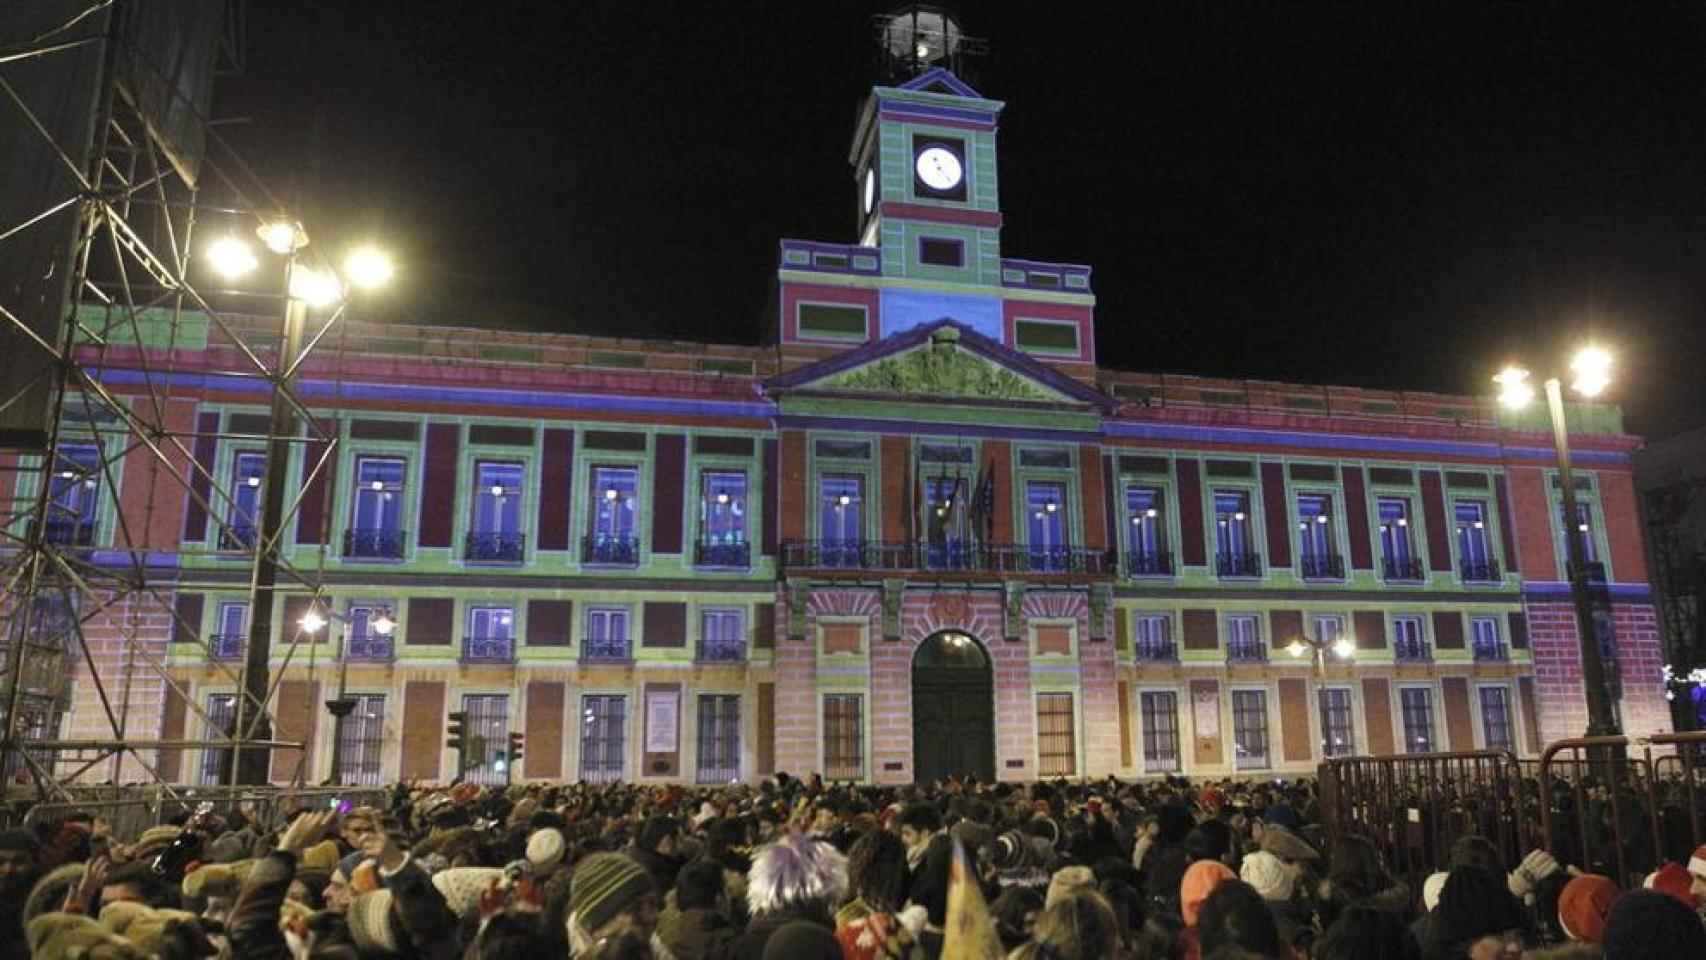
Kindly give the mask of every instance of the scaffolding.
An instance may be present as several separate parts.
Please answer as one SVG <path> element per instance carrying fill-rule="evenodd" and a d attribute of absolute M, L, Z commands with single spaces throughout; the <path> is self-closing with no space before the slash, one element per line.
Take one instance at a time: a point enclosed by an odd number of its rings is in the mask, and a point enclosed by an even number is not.
<path fill-rule="evenodd" d="M 341 308 L 308 322 L 293 344 L 277 320 L 257 324 L 257 314 L 289 319 L 288 278 L 310 252 L 291 250 L 262 295 L 226 291 L 192 252 L 207 224 L 246 231 L 290 209 L 265 188 L 209 120 L 213 77 L 241 69 L 243 11 L 239 0 L 67 0 L 34 4 L 29 13 L 52 21 L 0 26 L 0 139 L 29 146 L 46 166 L 33 194 L 0 207 L 0 278 L 26 276 L 30 283 L 0 283 L 0 354 L 9 375 L 0 379 L 0 504 L 0 613 L 5 656 L 0 661 L 0 765 L 9 799 L 73 801 L 83 783 L 149 783 L 170 791 L 185 750 L 227 751 L 220 779 L 236 784 L 242 756 L 300 749 L 301 744 L 271 739 L 269 709 L 286 668 L 300 661 L 301 631 L 270 645 L 270 617 L 253 616 L 246 663 L 213 657 L 200 628 L 176 600 L 186 561 L 209 555 L 248 560 L 251 612 L 271 608 L 273 578 L 282 590 L 320 598 L 323 563 L 296 565 L 279 544 L 304 495 L 287 491 L 286 452 L 303 448 L 309 487 L 334 456 L 337 432 L 333 418 L 311 412 L 294 389 L 295 374 L 340 318 Z M 271 522 L 245 523 L 233 479 L 202 454 L 222 443 L 249 443 L 269 450 L 262 486 L 280 505 Z M 235 723 L 216 723 L 170 671 L 172 643 L 197 645 L 212 676 L 239 691 Z M 209 373 L 248 379 L 275 412 L 265 423 L 199 415 L 199 385 Z M 66 76 L 86 78 L 88 99 L 69 114 L 42 89 L 64 90 Z M 169 704 L 179 704 L 207 736 L 172 736 L 161 728 Z M 214 530 L 200 543 L 187 540 L 179 502 Z M 32 273 L 20 272 L 19 251 L 53 251 Z"/>

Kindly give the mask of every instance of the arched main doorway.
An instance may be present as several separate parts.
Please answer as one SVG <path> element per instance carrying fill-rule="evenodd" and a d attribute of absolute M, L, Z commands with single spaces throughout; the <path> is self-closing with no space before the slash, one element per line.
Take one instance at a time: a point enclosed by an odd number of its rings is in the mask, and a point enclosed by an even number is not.
<path fill-rule="evenodd" d="M 912 670 L 914 777 L 917 782 L 928 782 L 947 776 L 974 776 L 986 782 L 994 779 L 993 673 L 989 655 L 976 639 L 959 631 L 941 631 L 925 639 L 915 651 Z"/>

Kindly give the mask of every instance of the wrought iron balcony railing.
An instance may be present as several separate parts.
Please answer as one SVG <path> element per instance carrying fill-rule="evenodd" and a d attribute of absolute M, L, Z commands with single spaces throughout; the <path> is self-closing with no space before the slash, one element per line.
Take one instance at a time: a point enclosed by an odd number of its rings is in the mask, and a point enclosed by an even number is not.
<path fill-rule="evenodd" d="M 1172 553 L 1165 551 L 1152 551 L 1150 552 L 1128 553 L 1126 557 L 1126 572 L 1128 576 L 1171 576 L 1175 573 Z"/>
<path fill-rule="evenodd" d="M 362 529 L 350 528 L 344 532 L 343 557 L 354 559 L 378 559 L 393 560 L 403 558 L 406 531 L 394 529 Z"/>
<path fill-rule="evenodd" d="M 464 636 L 460 660 L 465 663 L 512 663 L 515 659 L 515 650 L 514 637 L 480 636 Z"/>
<path fill-rule="evenodd" d="M 1429 646 L 1425 641 L 1417 638 L 1399 638 L 1394 641 L 1394 652 L 1396 661 L 1403 663 L 1423 663 L 1430 662 L 1432 658 Z"/>
<path fill-rule="evenodd" d="M 785 569 L 879 571 L 950 570 L 980 573 L 1071 574 L 1093 576 L 1112 576 L 1117 569 L 1117 556 L 1111 551 L 1069 546 L 1044 547 L 1021 544 L 938 544 L 895 541 L 813 540 L 782 543 L 782 564 Z"/>
<path fill-rule="evenodd" d="M 221 529 L 219 535 L 219 550 L 252 550 L 257 542 L 258 532 L 253 524 L 233 524 Z"/>
<path fill-rule="evenodd" d="M 242 634 L 212 634 L 207 637 L 208 655 L 210 659 L 222 661 L 234 661 L 243 659 L 246 645 L 246 636 Z"/>
<path fill-rule="evenodd" d="M 1509 657 L 1508 649 L 1502 641 L 1475 641 L 1472 646 L 1474 660 L 1478 662 L 1494 662 L 1507 661 Z"/>
<path fill-rule="evenodd" d="M 1499 562 L 1491 559 L 1480 561 L 1466 560 L 1460 561 L 1460 571 L 1461 579 L 1465 582 L 1480 583 L 1492 583 L 1501 582 L 1503 578 Z"/>
<path fill-rule="evenodd" d="M 588 639 L 583 641 L 581 655 L 582 661 L 595 662 L 627 662 L 632 659 L 631 644 L 626 638 L 618 640 L 598 640 Z"/>
<path fill-rule="evenodd" d="M 1299 557 L 1299 574 L 1304 579 L 1344 579 L 1343 556 L 1336 554 L 1306 554 Z"/>
<path fill-rule="evenodd" d="M 582 538 L 582 563 L 592 565 L 637 567 L 639 554 L 637 538 L 630 536 L 590 535 Z"/>
<path fill-rule="evenodd" d="M 475 531 L 467 534 L 465 538 L 465 560 L 488 563 L 521 563 L 525 556 L 525 533 L 514 532 Z"/>
<path fill-rule="evenodd" d="M 746 658 L 745 642 L 736 638 L 735 640 L 720 640 L 702 641 L 697 652 L 697 659 L 701 662 L 709 663 L 716 662 L 743 662 Z"/>
<path fill-rule="evenodd" d="M 1257 640 L 1234 640 L 1228 642 L 1227 651 L 1227 658 L 1229 662 L 1249 663 L 1254 662 L 1265 662 L 1267 658 L 1265 645 Z"/>
<path fill-rule="evenodd" d="M 373 634 L 366 636 L 352 636 L 348 641 L 345 651 L 345 659 L 351 662 L 363 662 L 382 663 L 391 662 L 394 658 L 394 637 Z"/>
<path fill-rule="evenodd" d="M 750 566 L 750 544 L 745 541 L 722 541 L 701 539 L 695 545 L 695 565 L 705 567 L 717 567 L 745 569 Z"/>
<path fill-rule="evenodd" d="M 93 546 L 96 539 L 97 525 L 94 520 L 61 517 L 48 519 L 43 526 L 43 538 L 48 543 L 60 546 Z"/>
<path fill-rule="evenodd" d="M 1261 557 L 1259 553 L 1227 553 L 1221 552 L 1216 554 L 1216 563 L 1217 575 L 1222 578 L 1243 577 L 1260 577 L 1263 572 Z"/>
<path fill-rule="evenodd" d="M 1422 582 L 1425 578 L 1424 560 L 1417 556 L 1402 557 L 1388 557 L 1382 559 L 1382 575 L 1384 580 L 1391 582 Z"/>
<path fill-rule="evenodd" d="M 1173 641 L 1164 639 L 1160 640 L 1139 638 L 1134 645 L 1135 658 L 1141 662 L 1176 662 L 1178 658 L 1177 646 Z"/>

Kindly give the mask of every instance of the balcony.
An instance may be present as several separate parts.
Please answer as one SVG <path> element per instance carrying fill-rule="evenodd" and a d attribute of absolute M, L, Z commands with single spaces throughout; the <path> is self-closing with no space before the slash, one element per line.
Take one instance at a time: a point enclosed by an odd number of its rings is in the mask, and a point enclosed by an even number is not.
<path fill-rule="evenodd" d="M 581 656 L 583 662 L 628 663 L 632 661 L 631 645 L 626 638 L 608 640 L 588 639 L 583 641 Z"/>
<path fill-rule="evenodd" d="M 345 660 L 349 662 L 378 663 L 390 663 L 394 658 L 394 637 L 372 635 L 349 638 L 344 655 Z"/>
<path fill-rule="evenodd" d="M 1418 638 L 1397 638 L 1393 645 L 1395 660 L 1400 663 L 1426 663 L 1431 662 L 1431 650 L 1426 642 Z"/>
<path fill-rule="evenodd" d="M 1228 642 L 1227 651 L 1227 661 L 1235 663 L 1254 663 L 1265 662 L 1267 658 L 1265 646 L 1259 640 L 1233 640 Z"/>
<path fill-rule="evenodd" d="M 207 637 L 208 657 L 213 660 L 222 661 L 237 661 L 243 659 L 246 645 L 246 636 L 242 634 L 214 634 Z"/>
<path fill-rule="evenodd" d="M 1478 641 L 1472 643 L 1473 657 L 1476 662 L 1499 662 L 1508 661 L 1509 655 L 1506 645 L 1501 641 Z"/>
<path fill-rule="evenodd" d="M 67 518 L 47 519 L 43 527 L 43 538 L 47 543 L 59 546 L 85 547 L 94 545 L 97 527 L 93 519 Z"/>
<path fill-rule="evenodd" d="M 1425 578 L 1424 562 L 1421 558 L 1412 556 L 1395 558 L 1389 556 L 1382 559 L 1382 578 L 1388 582 L 1422 582 Z"/>
<path fill-rule="evenodd" d="M 1462 581 L 1466 583 L 1501 583 L 1503 578 L 1498 560 L 1488 559 L 1479 561 L 1469 560 L 1464 560 L 1460 562 L 1459 568 Z"/>
<path fill-rule="evenodd" d="M 352 529 L 344 532 L 343 556 L 348 559 L 398 560 L 402 558 L 406 532 L 394 529 Z"/>
<path fill-rule="evenodd" d="M 514 638 L 505 636 L 464 636 L 460 660 L 464 663 L 495 663 L 502 664 L 513 663 L 515 659 Z"/>
<path fill-rule="evenodd" d="M 717 640 L 701 642 L 697 654 L 697 661 L 703 663 L 735 663 L 742 662 L 747 658 L 744 641 L 737 640 Z"/>
<path fill-rule="evenodd" d="M 1216 553 L 1217 575 L 1222 578 L 1254 578 L 1262 576 L 1263 570 L 1260 553 Z"/>
<path fill-rule="evenodd" d="M 634 567 L 638 565 L 638 539 L 631 536 L 619 536 L 593 535 L 582 538 L 582 564 L 591 565 Z"/>
<path fill-rule="evenodd" d="M 525 556 L 525 533 L 477 531 L 468 533 L 465 538 L 465 559 L 470 562 L 491 563 L 521 563 Z"/>
<path fill-rule="evenodd" d="M 1129 553 L 1126 558 L 1126 574 L 1133 577 L 1144 576 L 1172 576 L 1174 572 L 1173 557 L 1170 552 L 1160 551 L 1153 551 L 1144 553 Z"/>
<path fill-rule="evenodd" d="M 1344 580 L 1343 556 L 1335 554 L 1306 554 L 1299 557 L 1299 575 L 1306 580 Z"/>
<path fill-rule="evenodd" d="M 1018 544 L 918 544 L 901 541 L 820 540 L 816 541 L 787 541 L 782 544 L 781 562 L 785 570 L 842 570 L 866 572 L 895 572 L 929 570 L 946 570 L 985 574 L 1062 574 L 1098 577 L 1112 576 L 1117 568 L 1117 557 L 1110 551 L 1067 546 L 1040 547 Z"/>
<path fill-rule="evenodd" d="M 1178 661 L 1177 645 L 1171 640 L 1167 639 L 1141 638 L 1136 639 L 1134 650 L 1136 658 L 1139 662 L 1168 663 Z"/>
<path fill-rule="evenodd" d="M 218 548 L 222 550 L 253 550 L 258 539 L 258 532 L 252 524 L 238 524 L 234 523 L 220 530 L 218 544 Z"/>
<path fill-rule="evenodd" d="M 745 569 L 750 567 L 750 544 L 745 541 L 735 542 L 700 540 L 695 543 L 694 562 L 696 566 Z"/>

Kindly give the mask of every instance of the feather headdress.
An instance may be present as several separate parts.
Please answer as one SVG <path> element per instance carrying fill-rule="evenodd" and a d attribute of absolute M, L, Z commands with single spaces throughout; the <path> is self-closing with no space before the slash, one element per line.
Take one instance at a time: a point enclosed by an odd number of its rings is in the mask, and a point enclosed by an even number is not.
<path fill-rule="evenodd" d="M 790 830 L 785 836 L 760 848 L 750 869 L 747 893 L 748 904 L 754 914 L 766 914 L 815 903 L 835 906 L 844 896 L 847 877 L 846 858 L 829 843 L 810 839 L 796 830 Z"/>

